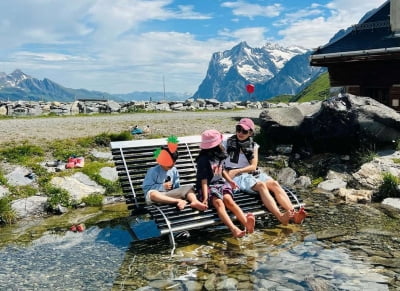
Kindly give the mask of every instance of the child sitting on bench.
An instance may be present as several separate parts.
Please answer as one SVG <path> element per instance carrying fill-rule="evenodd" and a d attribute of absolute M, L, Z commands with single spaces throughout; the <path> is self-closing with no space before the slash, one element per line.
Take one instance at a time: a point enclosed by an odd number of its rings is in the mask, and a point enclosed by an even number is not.
<path fill-rule="evenodd" d="M 197 198 L 194 192 L 193 185 L 180 185 L 178 169 L 175 167 L 175 163 L 178 157 L 177 146 L 178 141 L 175 136 L 168 138 L 168 147 L 164 147 L 155 152 L 156 158 L 158 165 L 151 167 L 147 172 L 142 184 L 142 187 L 145 194 L 146 203 L 149 204 L 153 203 L 172 204 L 176 204 L 178 209 L 181 210 L 185 207 L 189 200 L 190 203 L 190 207 L 203 211 L 207 209 L 207 205 L 200 202 Z"/>
<path fill-rule="evenodd" d="M 205 204 L 211 203 L 216 210 L 221 220 L 230 230 L 234 237 L 242 237 L 247 233 L 254 233 L 255 217 L 251 212 L 245 215 L 241 209 L 236 203 L 233 198 L 233 192 L 232 188 L 237 188 L 236 183 L 227 174 L 223 167 L 223 163 L 226 157 L 222 147 L 222 135 L 219 131 L 211 129 L 203 132 L 201 138 L 202 138 L 200 146 L 201 150 L 197 159 L 197 188 L 201 197 L 201 201 Z M 232 221 L 226 210 L 227 207 L 236 217 L 246 230 L 239 229 Z"/>

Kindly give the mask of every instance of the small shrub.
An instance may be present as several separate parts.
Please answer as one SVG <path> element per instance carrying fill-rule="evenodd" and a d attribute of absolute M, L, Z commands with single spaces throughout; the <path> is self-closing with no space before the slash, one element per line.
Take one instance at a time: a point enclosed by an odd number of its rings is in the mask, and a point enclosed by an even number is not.
<path fill-rule="evenodd" d="M 0 222 L 7 223 L 5 224 L 10 224 L 16 221 L 16 214 L 14 210 L 11 207 L 9 199 L 5 197 L 4 197 L 0 199 Z"/>
<path fill-rule="evenodd" d="M 372 161 L 377 155 L 375 152 L 369 149 L 361 149 L 353 154 L 353 159 L 352 159 L 355 166 L 357 168 L 361 167 L 364 164 Z"/>
<path fill-rule="evenodd" d="M 132 134 L 128 131 L 123 131 L 123 132 L 116 134 L 110 134 L 110 141 L 125 141 L 132 140 Z"/>
<path fill-rule="evenodd" d="M 45 190 L 45 192 L 48 197 L 48 202 L 47 200 L 49 210 L 55 210 L 58 204 L 65 207 L 70 207 L 72 203 L 72 201 L 68 191 L 58 188 L 52 186 L 48 186 Z"/>
<path fill-rule="evenodd" d="M 98 146 L 104 147 L 108 147 L 110 143 L 111 140 L 110 135 L 106 134 L 107 133 L 103 133 L 94 137 L 94 143 Z"/>
<path fill-rule="evenodd" d="M 400 180 L 399 178 L 389 173 L 385 173 L 383 177 L 383 182 L 379 188 L 377 193 L 374 196 L 374 200 L 378 202 L 390 197 L 396 198 L 400 198 L 400 192 L 398 188 L 398 187 Z"/>
<path fill-rule="evenodd" d="M 394 146 L 395 150 L 400 151 L 400 139 L 398 139 L 394 141 Z"/>
<path fill-rule="evenodd" d="M 325 180 L 321 177 L 319 177 L 317 178 L 312 180 L 312 185 L 313 187 L 317 187 L 320 183 L 324 181 Z"/>
<path fill-rule="evenodd" d="M 100 206 L 104 203 L 103 202 L 104 195 L 96 193 L 92 194 L 91 194 L 86 197 L 83 198 L 82 201 L 83 202 L 88 206 Z"/>

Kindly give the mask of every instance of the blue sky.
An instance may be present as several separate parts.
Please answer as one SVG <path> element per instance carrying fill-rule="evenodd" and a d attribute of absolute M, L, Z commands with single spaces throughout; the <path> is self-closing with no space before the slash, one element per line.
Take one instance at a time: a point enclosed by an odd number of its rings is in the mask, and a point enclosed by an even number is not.
<path fill-rule="evenodd" d="M 386 0 L 314 0 L 254 0 L 240 1 L 208 0 L 185 1 L 161 0 L 71 0 L 65 1 L 43 0 L 5 0 L 0 2 L 0 71 L 8 74 L 17 69 L 38 79 L 47 78 L 69 88 L 82 88 L 113 93 L 126 93 L 136 91 L 163 91 L 163 77 L 165 81 L 165 90 L 191 94 L 195 92 L 205 76 L 213 52 L 228 50 L 241 41 L 246 41 L 251 47 L 261 47 L 268 42 L 288 46 L 295 45 L 311 49 L 325 44 L 338 31 L 357 23 L 365 13 L 383 4 Z"/>

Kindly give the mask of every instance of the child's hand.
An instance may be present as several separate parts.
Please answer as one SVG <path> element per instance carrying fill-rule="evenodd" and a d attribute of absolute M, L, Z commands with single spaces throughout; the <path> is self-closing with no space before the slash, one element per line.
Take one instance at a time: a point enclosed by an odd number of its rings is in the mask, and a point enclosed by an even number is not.
<path fill-rule="evenodd" d="M 238 184 L 234 181 L 233 180 L 228 183 L 231 185 L 231 186 L 233 190 L 238 189 L 239 188 Z"/>
<path fill-rule="evenodd" d="M 163 184 L 165 189 L 167 190 L 171 190 L 172 188 L 172 182 L 168 181 L 169 182 L 166 182 Z"/>

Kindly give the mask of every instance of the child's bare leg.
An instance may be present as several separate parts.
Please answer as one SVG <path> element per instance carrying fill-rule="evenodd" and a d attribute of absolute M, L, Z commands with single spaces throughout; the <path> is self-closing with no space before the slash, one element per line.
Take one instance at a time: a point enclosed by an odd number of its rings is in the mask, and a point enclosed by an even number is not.
<path fill-rule="evenodd" d="M 225 193 L 223 202 L 228 209 L 232 211 L 232 213 L 236 216 L 239 221 L 246 229 L 248 233 L 252 233 L 254 232 L 255 220 L 254 215 L 250 213 L 245 216 L 243 212 L 233 199 L 231 195 Z"/>
<path fill-rule="evenodd" d="M 198 210 L 203 211 L 207 209 L 208 208 L 207 205 L 206 205 L 198 200 L 194 192 L 189 192 L 186 197 L 187 199 L 190 203 L 190 207 L 194 208 Z"/>
<path fill-rule="evenodd" d="M 265 182 L 265 184 L 268 190 L 273 192 L 276 199 L 278 203 L 281 207 L 287 211 L 290 211 L 294 209 L 293 205 L 284 189 L 281 187 L 279 183 L 275 180 L 270 179 Z"/>
<path fill-rule="evenodd" d="M 176 204 L 178 208 L 178 209 L 182 210 L 186 206 L 187 202 L 186 200 L 174 198 L 166 195 L 158 191 L 153 191 L 150 193 L 150 197 L 151 201 L 158 203 L 167 204 Z"/>
<path fill-rule="evenodd" d="M 255 217 L 253 213 L 247 213 L 246 217 L 247 221 L 246 226 L 246 230 L 248 233 L 252 233 L 254 232 L 255 224 Z"/>
<path fill-rule="evenodd" d="M 290 213 L 291 212 L 287 211 L 284 213 L 281 212 L 272 196 L 264 183 L 258 182 L 253 188 L 253 190 L 259 192 L 261 198 L 265 207 L 284 225 L 288 225 L 290 217 Z"/>
<path fill-rule="evenodd" d="M 218 199 L 214 198 L 213 200 L 213 204 L 222 222 L 229 228 L 232 233 L 233 236 L 237 238 L 243 237 L 245 235 L 245 231 L 242 230 L 237 227 L 232 221 L 226 211 L 224 203 L 221 199 Z"/>

